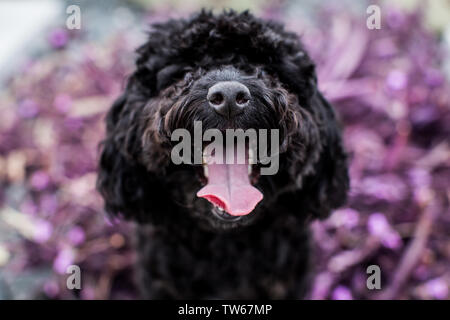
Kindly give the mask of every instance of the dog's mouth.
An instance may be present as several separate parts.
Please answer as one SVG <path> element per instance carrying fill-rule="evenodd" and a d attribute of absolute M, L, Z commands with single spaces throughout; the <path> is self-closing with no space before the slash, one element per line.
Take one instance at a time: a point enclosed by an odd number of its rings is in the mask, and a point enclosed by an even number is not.
<path fill-rule="evenodd" d="M 219 219 L 220 220 L 227 222 L 235 222 L 241 220 L 241 218 L 244 216 L 235 216 L 228 214 L 225 210 L 220 207 L 216 205 L 215 204 L 212 210 L 213 215 Z"/>
<path fill-rule="evenodd" d="M 233 148 L 232 157 L 226 149 L 222 155 L 218 156 L 213 152 L 211 153 L 207 151 L 203 153 L 203 175 L 207 184 L 197 192 L 197 196 L 206 199 L 214 205 L 213 214 L 220 219 L 226 221 L 237 221 L 243 216 L 250 214 L 263 198 L 263 194 L 254 186 L 258 179 L 258 168 L 252 150 L 247 148 Z"/>

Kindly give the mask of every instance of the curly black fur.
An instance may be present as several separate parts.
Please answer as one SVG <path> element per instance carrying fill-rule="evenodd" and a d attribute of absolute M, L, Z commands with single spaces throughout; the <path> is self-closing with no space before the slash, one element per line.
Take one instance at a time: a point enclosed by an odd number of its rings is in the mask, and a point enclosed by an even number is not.
<path fill-rule="evenodd" d="M 338 124 L 331 106 L 318 91 L 314 65 L 296 35 L 285 31 L 280 24 L 259 20 L 247 12 L 239 14 L 231 11 L 216 15 L 204 11 L 186 20 L 173 20 L 153 26 L 146 44 L 139 48 L 136 70 L 129 79 L 125 92 L 114 104 L 107 115 L 107 136 L 104 141 L 99 167 L 98 188 L 105 200 L 105 208 L 108 213 L 139 222 L 137 229 L 140 255 L 139 282 L 146 298 L 301 298 L 307 289 L 309 254 L 307 222 L 313 217 L 326 218 L 332 209 L 344 204 L 348 187 L 346 155 L 343 149 Z M 195 165 L 174 165 L 169 158 L 171 147 L 170 135 L 176 127 L 192 130 L 194 120 L 202 121 L 204 130 L 211 128 L 277 128 L 281 134 L 280 170 L 275 176 L 261 176 L 254 185 L 264 193 L 264 199 L 251 214 L 236 222 L 221 221 L 211 214 L 211 204 L 195 195 L 204 182 L 201 172 Z M 219 80 L 235 80 L 247 85 L 255 99 L 241 116 L 228 121 L 214 113 L 205 103 L 207 88 Z"/>

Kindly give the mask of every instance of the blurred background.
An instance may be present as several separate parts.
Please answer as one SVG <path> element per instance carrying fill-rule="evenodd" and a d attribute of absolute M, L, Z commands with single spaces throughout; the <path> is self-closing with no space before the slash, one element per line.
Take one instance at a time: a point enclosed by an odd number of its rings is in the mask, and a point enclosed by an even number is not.
<path fill-rule="evenodd" d="M 313 222 L 315 272 L 309 299 L 449 299 L 450 273 L 450 216 L 449 212 L 450 178 L 450 0 L 355 1 L 269 0 L 225 0 L 212 2 L 204 0 L 66 1 L 3 1 L 0 7 L 0 299 L 132 299 L 138 297 L 133 278 L 132 224 L 106 220 L 101 199 L 95 190 L 97 147 L 104 133 L 103 117 L 114 98 L 118 96 L 133 68 L 135 48 L 145 40 L 149 24 L 173 17 L 183 17 L 203 7 L 219 11 L 224 8 L 249 9 L 258 16 L 283 22 L 286 28 L 299 34 L 317 65 L 320 88 L 338 111 L 344 126 L 344 140 L 350 156 L 351 192 L 348 206 L 335 211 L 328 220 Z M 82 268 L 82 291 L 66 289 L 66 267 L 73 263 Z M 381 30 L 370 30 L 366 27 L 367 5 L 375 3 L 381 7 Z M 381 267 L 382 290 L 368 290 L 366 268 L 374 263 Z M 66 7 L 74 4 L 81 8 L 81 30 L 66 29 Z"/>

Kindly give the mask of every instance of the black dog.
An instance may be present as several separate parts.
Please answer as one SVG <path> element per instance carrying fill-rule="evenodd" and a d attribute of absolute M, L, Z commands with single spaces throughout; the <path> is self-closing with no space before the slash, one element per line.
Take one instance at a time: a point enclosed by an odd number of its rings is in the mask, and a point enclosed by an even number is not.
<path fill-rule="evenodd" d="M 231 11 L 216 15 L 204 11 L 187 20 L 173 20 L 153 26 L 148 42 L 139 48 L 136 71 L 130 77 L 124 94 L 114 103 L 107 116 L 107 136 L 104 141 L 99 168 L 98 188 L 105 200 L 106 212 L 137 221 L 140 284 L 145 298 L 302 298 L 308 287 L 309 250 L 307 222 L 313 218 L 327 217 L 332 209 L 344 204 L 348 187 L 347 163 L 333 109 L 317 89 L 315 67 L 295 34 L 286 32 L 280 24 L 260 20 L 246 12 L 239 14 Z M 171 134 L 177 127 L 193 131 L 194 121 L 201 121 L 204 131 L 211 128 L 278 129 L 280 133 L 280 166 L 276 175 L 259 175 L 260 164 L 254 165 L 248 181 L 263 194 L 263 199 L 250 214 L 236 216 L 222 210 L 195 194 L 208 182 L 201 165 L 173 164 L 170 157 L 172 147 Z M 210 88 L 219 83 L 218 95 L 210 98 Z M 227 103 L 224 109 L 215 108 L 224 98 Z"/>

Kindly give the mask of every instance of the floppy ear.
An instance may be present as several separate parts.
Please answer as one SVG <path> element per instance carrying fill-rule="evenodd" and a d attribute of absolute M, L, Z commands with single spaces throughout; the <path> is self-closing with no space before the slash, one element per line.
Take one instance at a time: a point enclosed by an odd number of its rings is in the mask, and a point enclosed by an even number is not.
<path fill-rule="evenodd" d="M 141 100 L 137 95 L 133 95 L 128 87 L 124 94 L 117 99 L 107 114 L 106 123 L 107 135 L 101 146 L 101 152 L 98 171 L 97 188 L 104 199 L 106 212 L 111 215 L 141 221 L 157 221 L 165 218 L 165 214 L 159 213 L 167 211 L 167 202 L 162 180 L 138 162 L 142 151 L 141 142 L 141 131 L 139 122 L 145 101 Z"/>
<path fill-rule="evenodd" d="M 347 163 L 347 156 L 342 143 L 340 128 L 334 112 L 330 104 L 318 90 L 312 98 L 310 107 L 316 111 L 321 123 L 320 137 L 322 148 L 319 158 L 314 167 L 314 174 L 305 178 L 304 185 L 302 192 L 305 204 L 308 209 L 315 217 L 322 218 L 328 217 L 332 209 L 336 208 L 342 205 L 346 202 L 349 185 L 349 181 Z"/>
<path fill-rule="evenodd" d="M 317 80 L 314 63 L 303 48 L 299 42 L 295 53 L 286 55 L 275 67 L 281 81 L 288 85 L 291 91 L 296 93 L 301 109 L 298 114 L 300 126 L 296 128 L 298 137 L 294 137 L 294 141 L 291 145 L 291 173 L 295 178 L 300 190 L 294 193 L 296 204 L 311 213 L 314 217 L 325 218 L 330 214 L 332 209 L 339 207 L 345 203 L 349 186 L 349 181 L 347 169 L 347 157 L 342 144 L 340 128 L 332 107 L 329 103 L 317 89 Z"/>
<path fill-rule="evenodd" d="M 315 94 L 317 81 L 314 63 L 298 42 L 298 47 L 296 53 L 283 56 L 278 63 L 273 65 L 272 67 L 278 75 L 280 80 L 290 88 L 291 92 L 295 92 L 301 105 L 307 105 L 311 98 Z"/>

